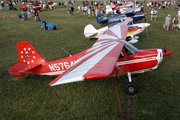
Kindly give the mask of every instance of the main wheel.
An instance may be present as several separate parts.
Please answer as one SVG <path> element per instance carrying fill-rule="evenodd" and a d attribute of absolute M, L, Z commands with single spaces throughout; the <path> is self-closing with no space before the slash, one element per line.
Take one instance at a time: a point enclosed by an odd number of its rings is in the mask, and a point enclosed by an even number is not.
<path fill-rule="evenodd" d="M 138 88 L 137 84 L 133 82 L 130 82 L 126 84 L 125 87 L 125 92 L 130 95 L 133 95 L 137 93 L 138 92 Z"/>

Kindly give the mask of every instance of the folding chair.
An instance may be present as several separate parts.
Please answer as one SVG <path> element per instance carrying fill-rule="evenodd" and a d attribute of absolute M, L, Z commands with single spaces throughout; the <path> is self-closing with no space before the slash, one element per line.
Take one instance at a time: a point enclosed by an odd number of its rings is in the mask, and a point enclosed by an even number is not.
<path fill-rule="evenodd" d="M 40 29 L 45 29 L 45 23 L 41 23 L 41 25 Z"/>
<path fill-rule="evenodd" d="M 53 23 L 49 23 L 48 29 L 51 30 L 55 30 L 56 26 L 55 24 L 53 27 Z"/>

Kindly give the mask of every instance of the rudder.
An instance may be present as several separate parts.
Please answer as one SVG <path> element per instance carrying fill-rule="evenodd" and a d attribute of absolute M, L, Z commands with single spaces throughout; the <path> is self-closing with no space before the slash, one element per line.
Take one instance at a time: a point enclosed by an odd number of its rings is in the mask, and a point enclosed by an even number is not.
<path fill-rule="evenodd" d="M 89 24 L 84 28 L 84 35 L 90 33 L 97 31 L 96 30 L 93 25 Z"/>
<path fill-rule="evenodd" d="M 22 41 L 24 42 L 17 42 L 17 47 L 18 53 L 19 63 L 32 64 L 41 64 L 44 60 L 37 52 L 27 41 Z"/>
<path fill-rule="evenodd" d="M 96 18 L 97 22 L 97 23 L 102 24 L 102 21 L 105 16 L 102 14 L 98 14 Z"/>

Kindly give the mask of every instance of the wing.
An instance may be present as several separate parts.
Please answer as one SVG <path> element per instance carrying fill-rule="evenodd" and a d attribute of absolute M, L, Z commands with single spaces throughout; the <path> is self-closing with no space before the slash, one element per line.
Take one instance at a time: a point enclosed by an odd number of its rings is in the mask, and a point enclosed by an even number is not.
<path fill-rule="evenodd" d="M 92 32 L 94 33 L 86 33 L 84 34 L 86 38 L 89 38 L 97 34 L 97 32 Z"/>
<path fill-rule="evenodd" d="M 121 39 L 126 39 L 127 32 L 128 28 L 128 25 L 120 25 L 118 24 L 113 27 L 110 28 L 102 34 L 102 35 L 95 43 L 90 49 L 88 49 L 86 53 L 80 58 L 68 69 L 61 75 L 59 76 L 53 81 L 49 84 L 51 86 L 69 83 L 74 82 L 89 80 L 96 79 L 105 78 L 109 76 L 112 72 L 113 71 L 121 51 L 124 45 L 124 42 L 121 41 Z"/>
<path fill-rule="evenodd" d="M 122 15 L 127 15 L 125 14 L 133 13 L 134 12 L 134 8 L 128 8 L 130 9 L 125 9 L 125 12 L 122 13 Z"/>

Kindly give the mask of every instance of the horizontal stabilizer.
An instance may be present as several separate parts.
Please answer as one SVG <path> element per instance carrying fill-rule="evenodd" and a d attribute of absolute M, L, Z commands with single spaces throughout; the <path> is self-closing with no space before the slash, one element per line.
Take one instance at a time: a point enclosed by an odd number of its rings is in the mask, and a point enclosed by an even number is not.
<path fill-rule="evenodd" d="M 28 64 L 30 65 L 23 63 L 17 63 L 7 71 L 9 72 L 9 73 L 14 76 L 22 76 L 24 75 L 20 73 L 23 73 L 32 69 L 41 65 L 42 64 Z"/>

